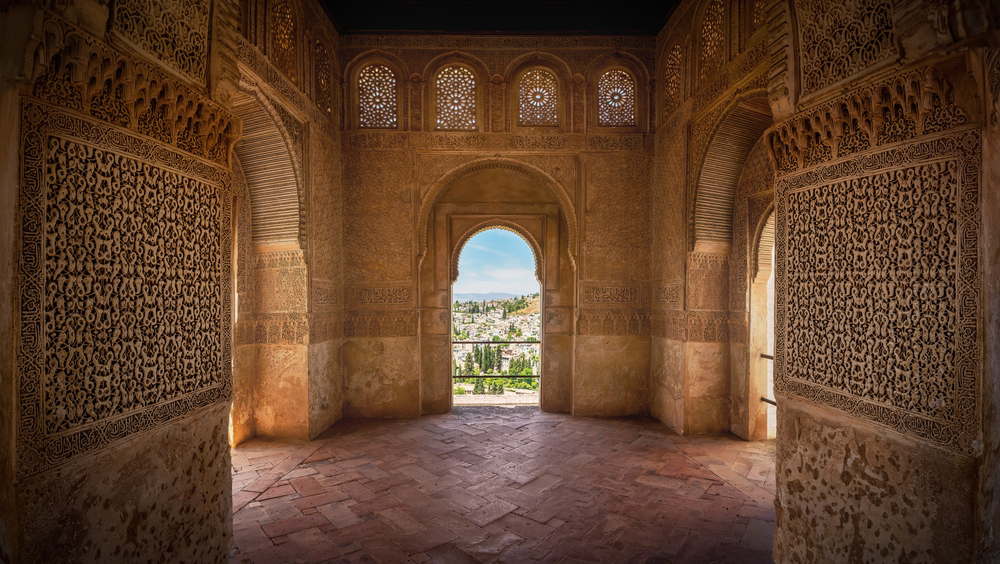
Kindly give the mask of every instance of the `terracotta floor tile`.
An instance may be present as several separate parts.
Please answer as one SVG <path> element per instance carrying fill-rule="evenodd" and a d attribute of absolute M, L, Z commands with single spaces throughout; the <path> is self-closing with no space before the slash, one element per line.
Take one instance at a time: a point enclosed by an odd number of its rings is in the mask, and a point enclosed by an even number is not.
<path fill-rule="evenodd" d="M 680 437 L 649 418 L 585 418 L 539 412 L 537 408 L 495 408 L 459 407 L 449 414 L 409 420 L 343 420 L 312 442 L 296 445 L 253 439 L 233 449 L 234 519 L 233 562 L 357 563 L 362 562 L 578 562 L 719 564 L 769 562 L 773 533 L 774 442 L 744 442 L 732 436 Z"/>

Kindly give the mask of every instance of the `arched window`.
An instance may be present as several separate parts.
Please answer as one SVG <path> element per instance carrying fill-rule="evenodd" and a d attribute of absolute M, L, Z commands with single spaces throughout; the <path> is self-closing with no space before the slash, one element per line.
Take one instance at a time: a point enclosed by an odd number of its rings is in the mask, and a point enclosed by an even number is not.
<path fill-rule="evenodd" d="M 379 64 L 371 64 L 360 71 L 358 77 L 359 128 L 397 128 L 397 118 L 396 78 L 394 72 L 386 66 Z"/>
<path fill-rule="evenodd" d="M 322 41 L 317 40 L 315 48 L 315 94 L 317 106 L 328 115 L 332 115 L 332 84 L 331 65 L 328 52 Z"/>
<path fill-rule="evenodd" d="M 598 80 L 598 126 L 635 126 L 635 81 L 629 73 L 620 69 L 612 69 L 604 73 Z"/>
<path fill-rule="evenodd" d="M 671 114 L 680 104 L 682 96 L 682 72 L 681 49 L 680 45 L 675 45 L 670 51 L 665 61 L 663 87 L 664 91 L 663 98 L 663 106 L 662 117 L 665 118 Z"/>
<path fill-rule="evenodd" d="M 476 83 L 474 74 L 467 68 L 460 66 L 451 66 L 441 69 L 436 78 L 436 130 L 476 130 Z"/>
<path fill-rule="evenodd" d="M 703 82 L 716 73 L 724 64 L 725 50 L 724 9 L 722 0 L 713 0 L 708 6 L 705 13 L 702 27 L 701 42 L 701 68 L 700 77 Z"/>
<path fill-rule="evenodd" d="M 554 75 L 549 71 L 542 69 L 533 69 L 525 73 L 522 77 L 519 84 L 519 126 L 558 126 L 557 97 L 558 84 Z"/>
<path fill-rule="evenodd" d="M 271 46 L 270 61 L 292 81 L 296 82 L 296 57 L 295 42 L 296 34 L 294 14 L 287 0 L 274 0 L 270 16 Z"/>

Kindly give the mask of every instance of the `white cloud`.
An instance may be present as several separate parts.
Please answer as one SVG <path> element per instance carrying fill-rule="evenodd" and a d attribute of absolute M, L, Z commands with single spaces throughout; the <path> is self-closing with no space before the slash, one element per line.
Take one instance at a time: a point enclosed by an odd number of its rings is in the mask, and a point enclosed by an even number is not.
<path fill-rule="evenodd" d="M 529 281 L 534 284 L 538 284 L 535 278 L 535 271 L 531 269 L 509 268 L 501 268 L 499 269 L 488 269 L 483 273 L 487 276 L 496 280 L 505 281 Z"/>
<path fill-rule="evenodd" d="M 511 255 L 507 253 L 503 253 L 487 247 L 482 245 L 468 245 L 468 247 L 479 250 L 491 253 L 507 258 L 511 258 Z"/>

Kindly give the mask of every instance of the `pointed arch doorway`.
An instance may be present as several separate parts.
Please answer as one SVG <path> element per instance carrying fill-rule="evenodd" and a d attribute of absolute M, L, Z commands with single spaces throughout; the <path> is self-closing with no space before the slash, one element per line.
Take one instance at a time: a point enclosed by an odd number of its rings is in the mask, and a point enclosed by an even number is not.
<path fill-rule="evenodd" d="M 533 167 L 504 159 L 484 159 L 450 173 L 427 192 L 422 205 L 422 252 L 419 259 L 421 367 L 421 401 L 423 413 L 446 413 L 452 409 L 452 327 L 453 285 L 458 275 L 458 259 L 466 241 L 478 232 L 499 227 L 515 232 L 528 243 L 536 257 L 536 275 L 540 285 L 540 407 L 545 412 L 572 412 L 572 373 L 575 289 L 575 267 L 570 250 L 575 238 L 573 216 L 567 195 L 560 185 Z"/>
<path fill-rule="evenodd" d="M 539 393 L 542 350 L 540 339 L 541 302 L 540 293 L 541 278 L 538 245 L 528 233 L 502 219 L 497 219 L 476 227 L 459 240 L 459 247 L 454 254 L 456 259 L 456 279 L 452 286 L 452 373 L 455 378 L 453 390 L 453 405 L 497 406 L 539 405 Z"/>

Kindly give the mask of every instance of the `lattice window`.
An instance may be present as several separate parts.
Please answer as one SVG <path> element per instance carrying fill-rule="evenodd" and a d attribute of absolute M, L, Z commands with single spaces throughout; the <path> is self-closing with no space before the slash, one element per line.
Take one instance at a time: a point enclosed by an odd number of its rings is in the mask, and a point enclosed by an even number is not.
<path fill-rule="evenodd" d="M 275 66 L 294 82 L 296 78 L 296 51 L 295 47 L 296 29 L 294 15 L 291 7 L 287 0 L 273 0 L 270 25 L 271 37 L 271 48 L 270 59 Z"/>
<path fill-rule="evenodd" d="M 717 72 L 722 66 L 724 62 L 725 48 L 724 9 L 722 0 L 713 0 L 706 10 L 702 26 L 701 61 L 701 78 L 703 82 Z"/>
<path fill-rule="evenodd" d="M 359 126 L 363 128 L 397 128 L 397 119 L 396 78 L 392 70 L 381 64 L 372 64 L 362 69 L 359 74 L 358 83 Z"/>
<path fill-rule="evenodd" d="M 316 105 L 328 115 L 332 115 L 332 83 L 331 64 L 328 52 L 322 41 L 317 40 L 315 48 L 316 66 L 314 75 L 315 81 Z"/>
<path fill-rule="evenodd" d="M 476 87 L 475 76 L 469 69 L 459 66 L 444 67 L 438 74 L 436 81 L 436 130 L 476 130 Z"/>
<path fill-rule="evenodd" d="M 555 76 L 549 71 L 542 69 L 534 69 L 525 73 L 521 79 L 519 87 L 519 126 L 553 126 L 558 125 L 557 108 L 557 90 L 558 86 Z"/>
<path fill-rule="evenodd" d="M 752 12 L 752 30 L 757 31 L 764 22 L 766 16 L 765 11 L 765 0 L 754 0 Z"/>
<path fill-rule="evenodd" d="M 682 64 L 681 49 L 680 45 L 675 45 L 670 51 L 665 61 L 664 76 L 663 117 L 664 119 L 674 111 L 680 104 L 682 96 Z"/>
<path fill-rule="evenodd" d="M 604 73 L 598 80 L 598 125 L 603 126 L 635 126 L 635 84 L 631 75 L 624 70 L 613 69 Z"/>

